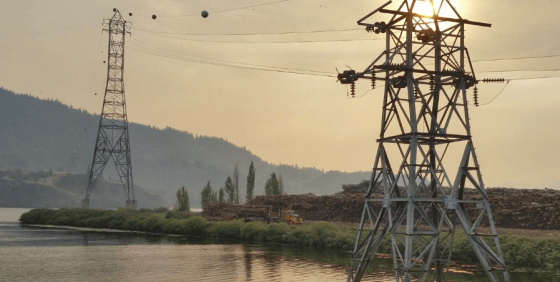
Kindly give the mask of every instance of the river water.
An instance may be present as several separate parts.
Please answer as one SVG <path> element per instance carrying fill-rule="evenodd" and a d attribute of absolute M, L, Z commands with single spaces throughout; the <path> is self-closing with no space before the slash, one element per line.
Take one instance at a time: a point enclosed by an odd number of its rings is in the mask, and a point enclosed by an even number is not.
<path fill-rule="evenodd" d="M 0 281 L 210 281 L 214 282 L 227 281 L 326 281 L 346 281 L 347 270 L 344 264 L 348 263 L 349 254 L 344 252 L 289 246 L 250 244 L 233 241 L 226 242 L 211 239 L 159 236 L 151 236 L 127 233 L 90 232 L 22 226 L 17 221 L 20 215 L 30 209 L 0 208 Z M 374 272 L 368 274 L 366 281 L 394 281 L 393 273 L 388 271 L 392 266 L 392 260 L 377 260 L 376 265 L 381 266 Z M 512 273 L 512 281 L 551 282 L 560 281 L 558 277 L 552 274 L 542 274 Z M 485 275 L 479 274 L 458 274 L 453 277 L 454 281 L 478 282 L 488 281 Z"/>

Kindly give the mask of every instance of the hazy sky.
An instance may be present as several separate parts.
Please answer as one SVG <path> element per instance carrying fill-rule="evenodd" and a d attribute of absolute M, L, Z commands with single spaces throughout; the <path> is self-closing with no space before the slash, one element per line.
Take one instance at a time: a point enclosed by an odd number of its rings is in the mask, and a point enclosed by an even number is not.
<path fill-rule="evenodd" d="M 176 38 L 219 41 L 283 41 L 361 39 L 381 37 L 361 31 L 309 34 L 243 36 L 202 36 L 158 35 L 141 31 L 146 30 L 173 33 L 245 33 L 324 30 L 358 28 L 356 21 L 386 1 L 360 0 L 291 0 L 272 5 L 225 13 L 212 12 L 276 1 L 272 0 L 116 0 L 80 1 L 64 0 L 2 1 L 0 23 L 0 86 L 16 92 L 27 93 L 43 98 L 56 98 L 65 103 L 97 113 L 101 110 L 106 74 L 107 35 L 102 33 L 101 21 L 112 16 L 112 8 L 116 6 L 132 23 L 132 36 L 127 39 L 125 78 L 129 121 L 162 127 L 168 126 L 196 134 L 222 137 L 251 151 L 269 162 L 347 171 L 370 170 L 373 164 L 381 114 L 381 90 L 372 91 L 360 99 L 346 99 L 346 87 L 337 84 L 334 78 L 246 70 L 163 58 L 140 52 L 133 48 L 259 65 L 315 70 L 334 74 L 348 65 L 361 71 L 384 49 L 381 41 L 367 41 L 312 43 L 224 43 L 181 40 Z M 473 137 L 487 186 L 550 187 L 554 182 L 560 189 L 560 115 L 558 111 L 560 78 L 512 81 L 502 95 L 489 105 L 471 109 Z M 557 25 L 560 0 L 531 1 L 527 0 L 453 0 L 465 18 L 492 23 L 492 28 L 468 27 L 466 42 L 473 60 L 527 56 L 560 55 Z M 539 59 L 474 63 L 478 77 L 522 78 L 560 75 L 556 72 L 532 72 L 482 73 L 486 70 L 533 70 L 558 68 L 560 58 Z M 502 88 L 480 86 L 481 104 L 492 100 Z M 203 10 L 208 10 L 211 16 L 169 17 L 180 15 L 198 14 Z M 358 95 L 370 88 L 358 84 Z M 150 18 L 152 14 L 159 15 L 155 21 Z"/>

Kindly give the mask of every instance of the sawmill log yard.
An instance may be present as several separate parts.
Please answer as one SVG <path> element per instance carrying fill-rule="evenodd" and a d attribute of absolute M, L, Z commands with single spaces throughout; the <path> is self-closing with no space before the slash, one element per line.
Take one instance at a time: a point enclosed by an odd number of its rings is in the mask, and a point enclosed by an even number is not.
<path fill-rule="evenodd" d="M 363 211 L 365 198 L 368 186 L 368 180 L 355 185 L 343 185 L 343 191 L 332 195 L 317 196 L 313 194 L 257 196 L 242 206 L 225 203 L 208 204 L 204 209 L 203 213 L 209 220 L 231 220 L 243 217 L 243 212 L 250 211 L 260 211 L 262 218 L 253 217 L 252 220 L 260 220 L 266 222 L 281 220 L 282 209 L 289 209 L 300 216 L 304 220 L 304 224 L 309 224 L 320 221 L 332 222 L 340 226 L 358 226 Z M 533 237 L 554 236 L 560 236 L 560 191 L 552 189 L 487 188 L 486 190 L 493 217 L 499 234 L 515 234 Z M 464 200 L 476 200 L 481 196 L 472 189 L 465 189 Z M 374 191 L 372 198 L 382 199 L 384 195 L 379 191 Z M 373 207 L 378 210 L 381 208 L 381 201 L 373 202 Z M 483 222 L 481 231 L 489 230 L 488 225 Z M 467 209 L 476 208 L 470 205 Z"/>

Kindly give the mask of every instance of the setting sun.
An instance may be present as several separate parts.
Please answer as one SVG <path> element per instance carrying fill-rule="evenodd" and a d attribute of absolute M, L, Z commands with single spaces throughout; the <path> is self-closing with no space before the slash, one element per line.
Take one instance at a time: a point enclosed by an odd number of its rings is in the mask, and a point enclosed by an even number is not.
<path fill-rule="evenodd" d="M 429 0 L 418 0 L 415 2 L 414 11 L 415 13 L 426 16 L 430 16 L 433 15 L 433 9 L 432 5 Z"/>
<path fill-rule="evenodd" d="M 462 13 L 464 9 L 461 9 L 462 7 L 458 5 L 458 1 L 456 0 L 444 1 L 446 0 L 433 0 L 433 4 L 435 8 L 435 12 L 439 14 L 439 16 L 450 17 L 456 16 L 452 9 L 447 3 L 448 2 L 460 13 Z M 426 16 L 432 16 L 434 12 L 431 1 L 429 0 L 416 0 L 415 5 L 413 11 L 418 14 Z M 412 4 L 412 0 L 410 0 L 408 4 Z"/>

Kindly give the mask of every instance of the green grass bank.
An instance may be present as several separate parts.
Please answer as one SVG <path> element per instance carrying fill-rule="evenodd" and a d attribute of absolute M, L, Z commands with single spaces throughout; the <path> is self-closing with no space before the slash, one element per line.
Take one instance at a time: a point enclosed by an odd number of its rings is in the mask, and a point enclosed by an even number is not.
<path fill-rule="evenodd" d="M 251 222 L 245 222 L 241 220 L 210 222 L 203 217 L 192 213 L 169 211 L 163 208 L 154 210 L 148 209 L 132 210 L 128 209 L 108 210 L 82 209 L 76 208 L 55 210 L 45 209 L 35 209 L 23 214 L 19 221 L 24 224 L 35 224 L 114 229 L 191 236 L 209 237 L 286 244 L 336 249 L 347 251 L 352 251 L 356 235 L 356 229 L 348 227 L 339 227 L 332 223 L 324 222 L 305 225 L 290 226 L 284 222 L 267 224 L 255 221 Z M 505 235 L 499 237 L 506 262 L 509 266 L 554 269 L 560 269 L 560 238 L 535 238 L 511 235 Z M 477 259 L 468 242 L 466 236 L 459 231 L 455 236 L 452 256 L 455 261 L 466 263 L 476 263 Z M 392 253 L 391 246 L 387 235 L 378 252 L 388 254 Z"/>

